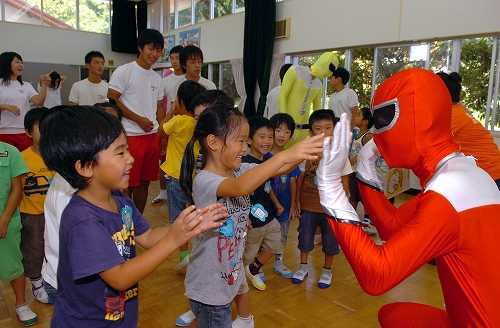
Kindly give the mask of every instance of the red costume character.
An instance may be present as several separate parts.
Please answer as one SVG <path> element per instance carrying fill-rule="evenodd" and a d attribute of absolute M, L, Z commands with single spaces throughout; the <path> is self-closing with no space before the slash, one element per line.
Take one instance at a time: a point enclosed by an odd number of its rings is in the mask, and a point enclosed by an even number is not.
<path fill-rule="evenodd" d="M 500 193 L 491 177 L 476 165 L 474 160 L 458 152 L 459 146 L 452 140 L 451 125 L 451 100 L 446 86 L 437 75 L 422 69 L 408 69 L 393 75 L 379 87 L 373 99 L 372 108 L 375 124 L 374 141 L 383 157 L 391 167 L 410 168 L 420 180 L 422 192 L 398 208 L 394 207 L 378 189 L 381 185 L 377 178 L 373 161 L 379 156 L 375 147 L 366 145 L 358 156 L 358 176 L 362 198 L 367 200 L 364 204 L 385 243 L 382 247 L 377 246 L 363 231 L 357 214 L 347 201 L 340 182 L 340 173 L 347 156 L 349 141 L 349 122 L 342 116 L 340 125 L 336 127 L 333 142 L 325 141 L 324 154 L 317 172 L 318 186 L 323 207 L 331 219 L 330 224 L 362 288 L 371 295 L 379 295 L 393 288 L 430 260 L 436 258 L 438 272 L 442 287 L 446 311 L 426 305 L 406 302 L 385 305 L 379 312 L 379 321 L 383 327 L 500 327 L 500 279 L 500 264 L 497 253 L 500 244 L 495 227 L 500 218 Z"/>

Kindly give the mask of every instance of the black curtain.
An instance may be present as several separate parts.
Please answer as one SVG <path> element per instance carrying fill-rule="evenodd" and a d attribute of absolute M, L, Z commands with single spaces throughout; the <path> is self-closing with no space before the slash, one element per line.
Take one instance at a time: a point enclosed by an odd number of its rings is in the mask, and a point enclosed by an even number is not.
<path fill-rule="evenodd" d="M 138 54 L 137 43 L 137 37 L 147 26 L 147 1 L 142 1 L 138 2 L 126 0 L 113 0 L 113 12 L 111 30 L 111 35 L 112 51 L 123 53 Z"/>
<path fill-rule="evenodd" d="M 258 115 L 262 116 L 264 112 L 267 94 L 269 90 L 269 78 L 271 69 L 275 32 L 276 4 L 275 0 L 245 0 L 245 24 L 243 58 L 245 88 L 247 95 L 244 112 L 247 117 Z M 256 81 L 260 90 L 260 96 L 257 108 L 254 99 Z"/>

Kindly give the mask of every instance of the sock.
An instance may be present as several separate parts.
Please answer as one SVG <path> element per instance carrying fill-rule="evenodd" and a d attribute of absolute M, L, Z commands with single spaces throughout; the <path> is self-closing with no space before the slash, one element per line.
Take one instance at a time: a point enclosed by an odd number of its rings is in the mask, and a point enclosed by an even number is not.
<path fill-rule="evenodd" d="M 180 254 L 180 262 L 182 262 L 189 254 L 189 250 L 185 250 L 187 251 L 181 251 Z"/>
<path fill-rule="evenodd" d="M 323 267 L 322 270 L 325 271 L 331 272 L 331 268 L 329 268 Z"/>
<path fill-rule="evenodd" d="M 239 327 L 250 326 L 253 321 L 253 316 L 251 315 L 247 318 L 242 318 L 241 316 L 237 315 L 237 318 L 233 321 L 238 323 L 237 327 L 238 326 Z"/>
<path fill-rule="evenodd" d="M 167 196 L 166 189 L 161 189 L 159 195 L 155 198 L 166 199 L 167 199 Z"/>
<path fill-rule="evenodd" d="M 301 261 L 300 266 L 299 270 L 305 269 L 304 270 L 308 271 L 308 264 L 306 263 L 302 263 Z"/>
<path fill-rule="evenodd" d="M 371 220 L 369 216 L 370 215 L 365 214 L 363 219 L 362 221 L 362 225 L 365 227 L 369 226 L 371 222 Z"/>
<path fill-rule="evenodd" d="M 263 265 L 263 264 L 259 262 L 257 258 L 255 258 L 255 260 L 249 265 L 249 269 L 252 275 L 257 275 L 259 270 Z"/>
<path fill-rule="evenodd" d="M 282 261 L 283 255 L 281 254 L 276 254 L 275 259 L 275 267 L 278 267 L 282 265 Z"/>
<path fill-rule="evenodd" d="M 41 276 L 40 277 L 33 279 L 30 278 L 31 283 L 34 289 L 40 288 L 43 284 L 43 280 Z"/>

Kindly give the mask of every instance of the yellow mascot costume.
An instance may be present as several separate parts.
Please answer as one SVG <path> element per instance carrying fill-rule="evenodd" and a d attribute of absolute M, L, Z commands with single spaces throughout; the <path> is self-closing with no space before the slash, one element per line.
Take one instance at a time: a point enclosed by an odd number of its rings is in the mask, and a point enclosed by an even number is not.
<path fill-rule="evenodd" d="M 291 66 L 284 76 L 278 102 L 279 102 L 279 109 L 280 113 L 287 113 L 293 117 L 296 127 L 293 138 L 286 144 L 289 146 L 306 138 L 309 133 L 309 117 L 312 111 L 321 109 L 322 92 L 322 79 L 330 77 L 335 69 L 338 67 L 338 59 L 336 55 L 330 51 L 321 55 L 315 63 L 309 67 L 298 65 Z"/>

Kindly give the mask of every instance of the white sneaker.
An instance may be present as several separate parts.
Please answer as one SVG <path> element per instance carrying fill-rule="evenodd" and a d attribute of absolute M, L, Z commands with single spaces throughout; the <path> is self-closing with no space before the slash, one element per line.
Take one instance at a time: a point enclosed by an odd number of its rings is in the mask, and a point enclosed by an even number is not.
<path fill-rule="evenodd" d="M 176 326 L 184 327 L 188 327 L 191 323 L 196 317 L 192 311 L 190 310 L 185 313 L 178 317 L 177 317 L 175 322 L 176 324 Z"/>
<path fill-rule="evenodd" d="M 361 228 L 369 235 L 374 235 L 378 233 L 378 232 L 375 226 L 374 226 L 370 224 L 366 227 Z"/>
<path fill-rule="evenodd" d="M 322 273 L 318 283 L 318 287 L 322 289 L 324 289 L 330 287 L 332 278 L 332 275 L 331 270 L 322 269 Z"/>
<path fill-rule="evenodd" d="M 254 328 L 254 319 L 253 315 L 250 315 L 250 320 L 246 319 L 248 320 L 248 322 L 244 319 L 242 318 L 238 315 L 236 319 L 232 322 L 232 327 L 235 328 L 244 328 L 242 327 L 249 328 Z"/>
<path fill-rule="evenodd" d="M 263 282 L 258 274 L 257 275 L 253 275 L 250 271 L 249 269 L 249 265 L 245 266 L 245 274 L 247 278 L 249 278 L 253 286 L 259 290 L 263 291 L 264 290 L 266 289 L 266 284 Z"/>
<path fill-rule="evenodd" d="M 34 287 L 32 284 L 32 293 L 36 300 L 37 300 L 40 302 L 45 304 L 52 303 L 48 295 L 45 290 L 43 283 L 42 285 L 38 287 Z"/>
<path fill-rule="evenodd" d="M 175 268 L 176 272 L 177 271 L 181 270 L 186 267 L 189 261 L 189 253 L 183 260 L 179 262 Z"/>
<path fill-rule="evenodd" d="M 29 326 L 34 325 L 37 321 L 38 320 L 37 316 L 30 308 L 27 303 L 23 303 L 23 304 L 16 306 L 16 312 L 23 326 Z"/>
<path fill-rule="evenodd" d="M 296 271 L 294 275 L 292 277 L 292 283 L 295 284 L 299 284 L 303 282 L 304 280 L 308 275 L 308 268 L 304 266 L 301 266 L 298 271 Z"/>

